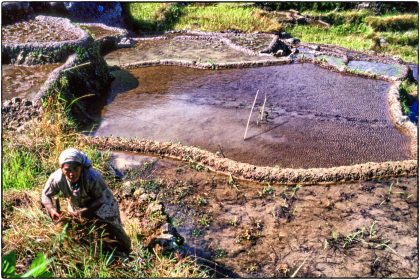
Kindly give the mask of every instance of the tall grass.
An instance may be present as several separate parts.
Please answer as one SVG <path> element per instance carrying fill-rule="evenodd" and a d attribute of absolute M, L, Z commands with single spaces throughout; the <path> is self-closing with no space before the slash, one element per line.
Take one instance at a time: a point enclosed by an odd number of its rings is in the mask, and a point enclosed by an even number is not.
<path fill-rule="evenodd" d="M 389 55 L 397 56 L 408 62 L 417 63 L 418 59 L 418 14 L 399 14 L 376 16 L 372 16 L 370 11 L 364 10 L 357 11 L 351 10 L 348 11 L 321 12 L 315 11 L 306 11 L 305 14 L 321 19 L 331 24 L 331 28 L 327 29 L 316 26 L 312 26 L 290 25 L 285 27 L 285 30 L 294 36 L 300 38 L 302 42 L 306 42 L 328 44 L 333 44 L 355 50 L 364 51 L 372 50 Z M 385 44 L 380 45 L 379 41 L 381 38 L 385 40 Z"/>
<path fill-rule="evenodd" d="M 266 32 L 274 32 L 279 30 L 281 26 L 277 21 L 275 17 L 267 13 L 264 13 L 258 8 L 250 6 L 246 6 L 236 3 L 218 3 L 218 4 L 202 6 L 192 5 L 186 6 L 182 14 L 184 14 L 175 25 L 175 29 L 187 29 L 209 31 L 224 31 L 230 29 L 239 30 L 243 32 L 253 32 L 257 31 Z"/>
<path fill-rule="evenodd" d="M 3 157 L 2 180 L 2 186 L 4 191 L 9 189 L 22 190 L 27 190 L 32 188 L 37 185 L 37 180 L 43 177 L 41 174 L 42 167 L 35 155 L 27 151 L 14 149 L 10 143 L 7 142 L 3 144 L 3 149 L 2 153 Z"/>
<path fill-rule="evenodd" d="M 33 190 L 24 192 L 7 192 L 3 199 L 6 207 L 2 213 L 7 226 L 3 228 L 3 240 L 2 249 L 4 253 L 16 252 L 18 266 L 21 273 L 27 270 L 27 261 L 33 259 L 39 252 L 43 252 L 48 259 L 52 260 L 48 267 L 48 271 L 51 271 L 56 278 L 203 278 L 209 276 L 208 271 L 196 264 L 191 258 L 174 254 L 164 255 L 158 252 L 154 253 L 147 250 L 142 244 L 139 238 L 142 229 L 136 221 L 123 219 L 123 223 L 132 241 L 132 247 L 131 260 L 116 258 L 113 252 L 104 252 L 103 244 L 99 230 L 95 231 L 88 225 L 82 225 L 69 221 L 54 225 L 46 213 L 40 208 L 39 203 L 40 190 Z M 63 215 L 66 215 L 65 207 L 63 207 Z"/>
<path fill-rule="evenodd" d="M 190 30 L 213 31 L 224 31 L 230 29 L 239 30 L 243 32 L 252 32 L 256 31 L 267 32 L 271 32 L 278 31 L 281 26 L 277 21 L 275 17 L 267 13 L 264 13 L 260 8 L 236 3 L 225 3 L 205 4 L 194 3 L 184 6 L 165 3 L 129 3 L 129 10 L 134 21 L 144 30 L 156 29 L 167 30 L 171 29 L 180 30 L 188 29 Z"/>
<path fill-rule="evenodd" d="M 284 28 L 286 31 L 291 34 L 295 37 L 300 38 L 301 42 L 306 42 L 322 44 L 331 44 L 340 46 L 355 50 L 363 51 L 370 50 L 374 44 L 374 42 L 370 40 L 366 40 L 361 38 L 361 33 L 366 32 L 366 26 L 361 25 L 357 26 L 347 25 L 334 26 L 328 29 L 322 27 L 306 25 L 295 25 Z"/>
<path fill-rule="evenodd" d="M 378 31 L 404 31 L 412 29 L 418 29 L 418 14 L 402 14 L 400 15 L 394 15 L 376 16 L 372 16 L 366 17 L 365 22 L 374 29 Z"/>

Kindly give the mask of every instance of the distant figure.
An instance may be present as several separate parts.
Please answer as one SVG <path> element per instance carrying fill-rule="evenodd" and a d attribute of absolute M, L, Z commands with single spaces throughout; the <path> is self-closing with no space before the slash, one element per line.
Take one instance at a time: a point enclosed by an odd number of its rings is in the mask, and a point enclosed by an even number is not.
<path fill-rule="evenodd" d="M 62 217 L 58 208 L 53 206 L 52 197 L 61 193 L 63 197 L 70 198 L 69 213 L 75 217 L 92 220 L 92 222 L 99 226 L 104 226 L 105 231 L 109 234 L 109 238 L 115 240 L 117 250 L 126 254 L 129 254 L 131 250 L 131 242 L 122 225 L 119 212 L 118 204 L 113 195 L 110 189 L 104 181 L 99 172 L 92 168 L 91 163 L 87 156 L 82 152 L 73 148 L 64 150 L 60 155 L 59 160 L 60 169 L 51 174 L 42 192 L 42 202 L 54 222 L 59 222 Z"/>

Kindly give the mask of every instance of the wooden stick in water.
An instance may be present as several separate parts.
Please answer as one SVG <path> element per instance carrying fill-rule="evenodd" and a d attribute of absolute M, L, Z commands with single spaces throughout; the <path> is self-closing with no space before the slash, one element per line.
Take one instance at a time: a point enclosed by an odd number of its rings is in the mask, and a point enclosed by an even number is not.
<path fill-rule="evenodd" d="M 265 106 L 267 99 L 267 94 L 265 93 L 263 105 L 261 109 L 260 116 L 260 121 L 263 121 L 264 114 L 265 110 Z"/>
<path fill-rule="evenodd" d="M 247 129 L 248 131 L 249 123 L 251 118 L 252 112 L 253 110 L 258 96 L 259 90 L 257 90 L 254 100 L 250 113 L 247 123 L 247 124 L 244 136 L 244 140 L 246 139 Z"/>

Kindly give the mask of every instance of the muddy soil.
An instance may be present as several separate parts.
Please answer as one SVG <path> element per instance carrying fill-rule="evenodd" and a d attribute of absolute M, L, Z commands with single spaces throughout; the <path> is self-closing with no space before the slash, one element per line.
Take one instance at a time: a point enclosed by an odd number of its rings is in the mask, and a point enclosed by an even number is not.
<path fill-rule="evenodd" d="M 178 67 L 152 67 L 114 72 L 115 78 L 112 94 L 102 112 L 100 124 L 94 134 L 98 136 L 109 136 L 136 137 L 161 141 L 171 141 L 200 147 L 234 160 L 260 165 L 299 168 L 328 167 L 361 163 L 410 159 L 409 139 L 394 127 L 389 118 L 386 95 L 390 84 L 382 81 L 344 75 L 326 70 L 311 64 L 292 64 L 280 66 L 212 71 Z M 243 138 L 248 116 L 257 90 L 260 91 L 245 142 Z M 265 118 L 257 120 L 266 93 Z"/>
<path fill-rule="evenodd" d="M 212 269 L 221 269 L 230 275 L 261 278 L 297 276 L 301 277 L 347 278 L 370 277 L 418 277 L 418 251 L 417 247 L 418 219 L 418 190 L 417 177 L 404 177 L 334 185 L 289 186 L 261 184 L 236 181 L 228 177 L 208 172 L 198 165 L 125 153 L 114 153 L 113 165 L 125 173 L 126 179 L 132 177 L 145 179 L 153 187 L 149 191 L 156 193 L 164 203 L 165 208 L 177 230 L 185 240 L 185 246 L 191 255 L 209 260 L 213 265 Z"/>
<path fill-rule="evenodd" d="M 63 27 L 57 24 L 53 24 L 52 22 L 33 20 L 26 21 L 17 22 L 13 24 L 2 26 L 2 36 L 1 36 L 3 43 L 22 43 L 45 42 L 57 42 L 71 40 L 75 40 L 80 37 L 78 35 L 68 31 L 63 32 Z"/>
<path fill-rule="evenodd" d="M 84 29 L 91 33 L 94 39 L 98 40 L 108 36 L 115 36 L 120 34 L 121 33 L 108 29 L 107 29 L 97 25 L 85 25 L 81 24 L 80 26 Z"/>
<path fill-rule="evenodd" d="M 134 48 L 124 49 L 120 49 L 111 53 L 106 55 L 105 58 L 109 65 L 121 65 L 146 61 L 168 59 L 174 59 L 186 61 L 195 61 L 198 63 L 209 63 L 230 62 L 253 61 L 265 60 L 268 58 L 261 56 L 263 57 L 246 54 L 240 51 L 228 47 L 222 42 L 215 40 L 152 40 L 148 41 L 139 41 Z M 271 60 L 276 58 L 270 57 Z"/>
<path fill-rule="evenodd" d="M 2 65 L 2 101 L 12 99 L 10 98 L 16 97 L 25 98 L 31 100 L 38 92 L 41 88 L 45 81 L 47 80 L 50 73 L 61 65 L 60 63 L 49 64 L 32 66 L 6 65 Z"/>

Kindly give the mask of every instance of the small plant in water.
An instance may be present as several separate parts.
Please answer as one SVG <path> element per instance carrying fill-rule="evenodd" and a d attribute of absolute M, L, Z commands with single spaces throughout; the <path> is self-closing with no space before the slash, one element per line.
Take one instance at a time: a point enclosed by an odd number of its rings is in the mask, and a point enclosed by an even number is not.
<path fill-rule="evenodd" d="M 205 214 L 203 214 L 198 221 L 199 225 L 205 227 L 209 227 L 211 222 L 211 217 L 209 215 Z"/>
<path fill-rule="evenodd" d="M 266 184 L 263 188 L 261 192 L 259 192 L 260 194 L 260 196 L 271 196 L 275 197 L 275 191 L 274 187 L 269 184 L 271 183 L 266 183 Z"/>
<path fill-rule="evenodd" d="M 203 197 L 202 196 L 198 196 L 196 200 L 196 204 L 199 206 L 207 205 L 208 204 L 207 200 Z"/>
<path fill-rule="evenodd" d="M 364 230 L 363 229 L 359 229 L 361 230 L 358 230 L 349 234 L 346 236 L 344 241 L 343 248 L 345 248 L 360 241 L 359 238 L 359 237 L 363 237 Z"/>
<path fill-rule="evenodd" d="M 234 218 L 229 221 L 229 223 L 230 225 L 235 227 L 236 226 L 239 224 L 238 217 L 235 216 Z"/>
<path fill-rule="evenodd" d="M 225 250 L 220 248 L 218 249 L 216 249 L 215 253 L 215 257 L 218 258 L 224 258 L 227 254 Z"/>
<path fill-rule="evenodd" d="M 200 229 L 193 229 L 192 234 L 192 236 L 196 238 L 202 236 L 203 233 L 202 232 Z"/>

